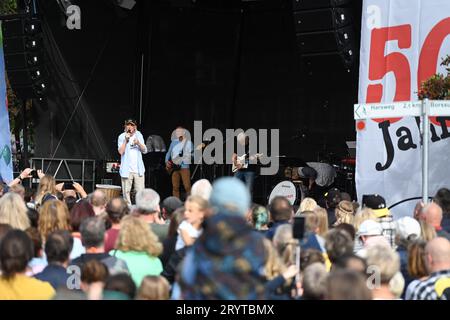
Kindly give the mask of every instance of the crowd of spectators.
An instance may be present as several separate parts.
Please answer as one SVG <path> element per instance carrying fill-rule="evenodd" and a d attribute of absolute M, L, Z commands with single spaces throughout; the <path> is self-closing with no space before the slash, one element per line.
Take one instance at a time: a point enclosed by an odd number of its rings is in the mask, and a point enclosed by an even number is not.
<path fill-rule="evenodd" d="M 275 197 L 267 206 L 252 203 L 248 190 L 241 181 L 230 177 L 220 178 L 212 183 L 203 179 L 193 185 L 190 193 L 184 202 L 174 196 L 162 200 L 156 190 L 145 189 L 136 194 L 136 204 L 130 205 L 121 197 L 109 199 L 102 190 L 94 190 L 90 195 L 77 183 L 68 191 L 52 177 L 39 172 L 40 184 L 35 192 L 24 187 L 21 182 L 31 176 L 31 169 L 26 169 L 8 186 L 0 186 L 0 299 L 116 299 L 127 300 L 210 299 L 359 300 L 379 299 L 436 300 L 450 299 L 450 190 L 441 188 L 429 204 L 419 203 L 409 217 L 395 219 L 382 195 L 368 194 L 358 203 L 336 188 L 331 189 L 320 199 L 305 198 L 295 207 L 284 197 Z M 301 236 L 296 235 L 294 225 L 300 220 L 304 221 Z"/>

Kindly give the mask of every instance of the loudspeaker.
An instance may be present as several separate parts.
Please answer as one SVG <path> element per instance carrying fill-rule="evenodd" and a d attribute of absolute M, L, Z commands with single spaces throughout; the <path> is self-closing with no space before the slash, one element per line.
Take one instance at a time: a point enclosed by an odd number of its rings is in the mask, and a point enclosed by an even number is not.
<path fill-rule="evenodd" d="M 350 24 L 353 22 L 352 14 L 349 8 L 329 8 L 328 9 L 312 10 L 294 12 L 294 19 L 296 32 L 300 32 L 323 31 L 325 30 L 341 28 Z"/>
<path fill-rule="evenodd" d="M 45 57 L 43 49 L 43 43 L 41 23 L 36 17 L 28 16 L 22 16 L 24 17 L 3 21 L 2 25 L 5 69 L 12 88 L 18 98 L 23 99 L 43 97 L 47 89 L 47 79 L 48 73 L 45 67 Z"/>
<path fill-rule="evenodd" d="M 38 34 L 42 32 L 41 24 L 40 20 L 35 17 L 30 17 L 28 18 L 20 18 L 9 20 L 4 20 L 2 23 L 3 35 L 8 38 L 17 36 Z"/>
<path fill-rule="evenodd" d="M 314 32 L 300 33 L 296 34 L 297 40 L 297 44 L 301 54 L 309 53 L 330 52 L 336 51 L 340 51 L 347 47 L 351 46 L 354 40 L 355 35 L 352 26 L 348 26 L 335 30 Z"/>
<path fill-rule="evenodd" d="M 45 84 L 46 83 L 40 83 L 38 84 L 29 85 L 21 86 L 15 86 L 14 85 L 13 90 L 17 97 L 29 99 L 35 98 L 39 98 L 45 95 L 47 88 Z"/>
<path fill-rule="evenodd" d="M 332 66 L 339 64 L 343 64 L 346 69 L 350 70 L 354 63 L 355 59 L 355 54 L 356 52 L 354 48 L 353 44 L 343 48 L 339 51 L 328 52 L 312 53 L 303 55 L 303 61 L 307 68 L 307 69 L 311 69 L 318 65 L 322 65 L 325 63 Z"/>
<path fill-rule="evenodd" d="M 352 0 L 293 0 L 293 7 L 294 11 L 302 10 L 317 9 L 322 8 L 337 7 L 342 6 L 348 4 Z"/>
<path fill-rule="evenodd" d="M 8 78 L 10 82 L 11 86 L 31 85 L 39 80 L 47 79 L 48 75 L 47 71 L 45 67 L 34 67 L 34 68 L 14 70 L 8 70 Z"/>
<path fill-rule="evenodd" d="M 35 53 L 30 53 L 27 52 L 23 53 L 18 53 L 6 55 L 4 56 L 6 68 L 7 71 L 11 70 L 24 69 L 37 66 L 43 64 L 43 56 L 41 52 Z"/>
<path fill-rule="evenodd" d="M 12 37 L 7 39 L 4 43 L 4 54 L 8 55 L 9 54 L 19 53 L 27 51 L 32 52 L 36 51 L 41 50 L 42 46 L 42 38 L 38 36 L 18 36 L 16 37 Z"/>

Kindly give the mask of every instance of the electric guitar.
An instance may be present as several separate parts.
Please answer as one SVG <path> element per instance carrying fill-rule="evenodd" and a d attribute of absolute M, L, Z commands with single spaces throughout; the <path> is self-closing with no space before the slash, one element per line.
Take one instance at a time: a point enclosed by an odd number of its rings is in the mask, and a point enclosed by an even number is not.
<path fill-rule="evenodd" d="M 259 158 L 263 156 L 263 153 L 257 153 L 257 154 L 250 156 L 247 155 L 249 154 L 245 154 L 241 156 L 236 157 L 236 159 L 234 162 L 233 160 L 232 171 L 234 173 L 240 170 L 248 168 L 249 162 Z"/>
<path fill-rule="evenodd" d="M 167 173 L 171 176 L 174 172 L 181 169 L 182 156 L 175 157 L 177 158 L 173 160 L 171 159 L 166 162 L 166 169 Z M 202 149 L 206 146 L 204 143 L 200 143 L 191 153 L 192 154 L 195 150 L 197 151 Z"/>

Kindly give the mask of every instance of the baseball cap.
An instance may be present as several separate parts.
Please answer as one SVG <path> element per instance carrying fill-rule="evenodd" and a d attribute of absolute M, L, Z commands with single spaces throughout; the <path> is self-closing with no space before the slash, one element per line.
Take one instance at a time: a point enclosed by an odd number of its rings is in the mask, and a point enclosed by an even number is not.
<path fill-rule="evenodd" d="M 409 236 L 415 235 L 416 237 L 420 237 L 421 235 L 421 227 L 418 221 L 415 219 L 411 217 L 403 217 L 395 221 L 396 225 L 396 234 L 402 239 L 408 240 Z"/>
<path fill-rule="evenodd" d="M 212 192 L 209 200 L 212 207 L 216 209 L 220 213 L 224 213 L 235 214 L 243 216 L 246 214 L 250 207 L 250 194 L 248 189 L 243 182 L 236 178 L 232 177 L 224 177 L 214 181 Z"/>
<path fill-rule="evenodd" d="M 373 220 L 364 220 L 359 227 L 357 235 L 360 236 L 375 236 L 382 235 L 383 229 L 380 223 L 377 222 Z"/>
<path fill-rule="evenodd" d="M 124 123 L 126 125 L 131 124 L 135 126 L 137 126 L 137 121 L 131 118 L 127 119 L 126 119 Z"/>
<path fill-rule="evenodd" d="M 388 215 L 390 213 L 386 205 L 386 203 L 385 199 L 381 196 L 377 194 L 366 194 L 368 195 L 363 195 L 362 200 L 362 206 L 365 207 L 372 209 L 379 218 Z"/>

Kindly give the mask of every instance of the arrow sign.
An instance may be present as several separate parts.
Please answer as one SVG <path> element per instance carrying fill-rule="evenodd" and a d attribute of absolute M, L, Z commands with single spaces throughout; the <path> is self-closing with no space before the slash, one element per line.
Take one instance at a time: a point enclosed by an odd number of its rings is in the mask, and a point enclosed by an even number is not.
<path fill-rule="evenodd" d="M 422 101 L 408 102 L 398 102 L 382 104 L 354 104 L 354 119 L 357 120 L 371 119 L 405 117 L 409 116 L 414 117 L 422 116 Z M 450 116 L 450 100 L 435 100 L 429 102 L 429 116 Z"/>

